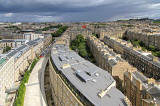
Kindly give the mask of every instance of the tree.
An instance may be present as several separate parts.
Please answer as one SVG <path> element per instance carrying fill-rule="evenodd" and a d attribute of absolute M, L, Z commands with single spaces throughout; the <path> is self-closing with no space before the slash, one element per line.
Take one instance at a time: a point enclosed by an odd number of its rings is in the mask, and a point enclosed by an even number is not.
<path fill-rule="evenodd" d="M 90 51 L 89 47 L 87 45 L 85 38 L 80 34 L 78 35 L 77 35 L 75 40 L 71 41 L 71 46 L 70 44 L 71 49 L 72 49 L 78 52 L 79 55 L 88 60 L 94 63 L 96 63 L 94 58 L 91 52 Z"/>
<path fill-rule="evenodd" d="M 151 45 L 150 44 L 148 49 L 151 51 L 156 51 L 156 48 L 153 46 Z"/>
<path fill-rule="evenodd" d="M 128 40 L 128 38 L 124 36 L 121 38 L 126 41 Z"/>
<path fill-rule="evenodd" d="M 84 49 L 80 49 L 79 53 L 82 57 L 87 58 L 88 55 L 86 50 Z"/>
<path fill-rule="evenodd" d="M 12 47 L 7 46 L 5 46 L 7 47 L 3 49 L 3 53 L 7 52 L 12 49 L 10 48 Z"/>
<path fill-rule="evenodd" d="M 144 44 L 141 40 L 139 43 L 140 46 L 145 47 L 145 42 Z"/>
<path fill-rule="evenodd" d="M 67 26 L 63 26 L 59 25 L 59 29 L 55 32 L 51 34 L 53 38 L 54 37 L 58 37 L 62 35 L 62 33 L 66 31 L 68 27 Z"/>

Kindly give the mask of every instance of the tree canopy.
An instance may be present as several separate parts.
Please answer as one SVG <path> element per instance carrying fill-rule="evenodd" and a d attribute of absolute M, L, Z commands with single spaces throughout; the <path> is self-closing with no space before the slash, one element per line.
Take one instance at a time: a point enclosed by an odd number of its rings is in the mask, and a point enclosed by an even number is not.
<path fill-rule="evenodd" d="M 76 39 L 72 41 L 70 46 L 72 50 L 74 50 L 79 53 L 79 55 L 88 60 L 94 63 L 95 63 L 95 60 L 91 52 L 90 51 L 89 46 L 88 48 L 87 43 L 84 37 L 80 34 L 78 35 L 77 35 Z"/>
<path fill-rule="evenodd" d="M 62 33 L 66 31 L 68 27 L 66 26 L 63 26 L 59 27 L 59 29 L 54 33 L 52 33 L 52 37 L 60 37 L 58 36 L 62 35 Z"/>

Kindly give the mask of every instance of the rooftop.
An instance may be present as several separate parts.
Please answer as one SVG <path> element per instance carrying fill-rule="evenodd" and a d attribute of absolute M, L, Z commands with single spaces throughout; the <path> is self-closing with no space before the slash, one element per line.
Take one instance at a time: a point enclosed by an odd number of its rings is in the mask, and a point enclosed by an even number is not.
<path fill-rule="evenodd" d="M 119 45 L 123 48 L 127 49 L 131 52 L 138 56 L 146 61 L 150 62 L 150 63 L 159 68 L 160 68 L 160 62 L 157 62 L 153 61 L 152 57 L 149 55 L 151 53 L 146 54 L 148 53 L 143 53 L 139 51 L 133 49 L 129 47 L 128 47 L 117 40 L 113 39 L 114 38 L 104 37 L 108 39 L 109 39 L 113 42 L 118 44 Z"/>
<path fill-rule="evenodd" d="M 10 58 L 11 57 L 13 56 L 17 58 L 18 57 L 24 52 L 28 50 L 30 46 L 33 46 L 37 44 L 41 39 L 37 38 L 39 39 L 36 39 L 32 41 L 32 40 L 28 42 L 27 43 L 22 45 L 18 47 L 13 49 L 14 50 L 9 51 L 7 55 L 6 56 Z"/>
<path fill-rule="evenodd" d="M 124 101 L 125 96 L 116 88 L 115 81 L 111 75 L 108 72 L 101 69 L 93 64 L 82 58 L 76 53 L 73 51 L 69 50 L 69 48 L 65 46 L 61 45 L 57 45 L 53 47 L 52 50 L 51 56 L 54 63 L 57 68 L 69 81 L 71 83 L 92 103 L 96 106 L 105 106 L 106 104 L 110 106 L 124 106 L 126 105 Z M 65 64 L 65 68 L 64 66 Z"/>
<path fill-rule="evenodd" d="M 4 39 L 0 40 L 0 42 L 26 42 L 26 40 L 24 39 Z"/>
<path fill-rule="evenodd" d="M 139 80 L 142 86 L 142 92 L 150 94 L 152 98 L 150 99 L 145 99 L 145 101 L 149 101 L 147 102 L 152 101 L 153 103 L 153 101 L 157 103 L 158 105 L 159 106 L 160 104 L 160 89 L 159 85 L 156 84 L 153 80 L 154 79 L 149 79 L 141 73 L 137 71 L 133 72 L 132 73 L 132 78 L 133 76 L 132 81 L 137 87 L 136 82 L 136 80 Z M 129 73 L 128 72 L 124 73 L 128 76 Z M 151 80 L 152 80 L 152 82 L 148 81 Z"/>

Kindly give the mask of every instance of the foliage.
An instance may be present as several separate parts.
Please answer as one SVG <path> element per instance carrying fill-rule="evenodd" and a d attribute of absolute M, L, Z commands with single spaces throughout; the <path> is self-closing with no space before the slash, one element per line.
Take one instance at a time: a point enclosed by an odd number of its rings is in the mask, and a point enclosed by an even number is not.
<path fill-rule="evenodd" d="M 145 42 L 144 44 L 141 40 L 139 43 L 139 44 L 141 47 L 145 47 Z"/>
<path fill-rule="evenodd" d="M 91 34 L 97 38 L 99 38 L 99 35 L 94 33 Z"/>
<path fill-rule="evenodd" d="M 132 45 L 135 47 L 140 47 L 140 41 L 136 40 L 131 40 Z"/>
<path fill-rule="evenodd" d="M 86 41 L 83 36 L 79 34 L 80 35 L 77 35 L 76 39 L 72 41 L 70 46 L 72 50 L 74 50 L 79 53 L 79 55 L 88 60 L 94 63 L 95 63 L 94 57 L 93 56 L 91 52 L 90 51 L 89 47 L 87 45 Z"/>
<path fill-rule="evenodd" d="M 25 83 L 27 83 L 29 79 L 30 74 L 32 71 L 34 67 L 38 61 L 38 59 L 34 59 L 34 60 L 31 65 L 30 69 L 26 71 L 20 85 L 18 90 L 16 99 L 14 103 L 14 106 L 23 106 L 24 102 L 25 91 L 26 91 Z"/>
<path fill-rule="evenodd" d="M 54 33 L 52 33 L 52 37 L 60 37 L 58 36 L 62 35 L 62 33 L 66 31 L 68 27 L 66 26 L 63 26 L 59 27 L 59 29 Z"/>
<path fill-rule="evenodd" d="M 42 31 L 47 31 L 53 28 L 58 28 L 63 26 L 59 24 L 55 26 L 50 25 L 52 26 L 49 26 L 42 29 Z"/>
<path fill-rule="evenodd" d="M 127 40 L 131 42 L 134 47 L 141 47 L 143 51 L 148 50 L 146 51 L 151 51 L 154 56 L 159 57 L 160 57 L 160 51 L 155 48 L 157 47 L 150 45 L 148 47 L 145 45 L 146 44 L 141 41 L 137 40 Z M 127 38 L 122 38 L 124 40 Z"/>
<path fill-rule="evenodd" d="M 148 50 L 151 51 L 156 51 L 156 48 L 154 46 L 150 45 L 149 44 Z"/>
<path fill-rule="evenodd" d="M 129 39 L 127 37 L 123 36 L 122 39 L 127 41 Z"/>
<path fill-rule="evenodd" d="M 16 26 L 6 26 L 5 28 L 18 30 L 22 30 L 18 27 Z"/>
<path fill-rule="evenodd" d="M 160 57 L 160 51 L 159 51 L 152 52 L 153 55 L 157 57 Z"/>
<path fill-rule="evenodd" d="M 160 20 L 154 20 L 153 23 L 155 23 L 160 24 Z"/>
<path fill-rule="evenodd" d="M 11 51 L 11 47 L 7 46 L 5 46 L 7 47 L 3 49 L 3 53 L 5 53 L 9 51 L 10 49 Z"/>

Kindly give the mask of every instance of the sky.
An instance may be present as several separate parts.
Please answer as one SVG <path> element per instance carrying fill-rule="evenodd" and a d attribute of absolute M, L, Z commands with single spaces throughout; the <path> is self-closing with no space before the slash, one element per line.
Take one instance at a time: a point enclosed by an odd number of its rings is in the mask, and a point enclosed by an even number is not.
<path fill-rule="evenodd" d="M 152 18 L 156 19 L 160 18 L 160 0 L 0 0 L 0 21 L 3 22 L 92 22 L 109 21 L 121 19 L 136 18 Z"/>

